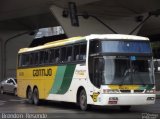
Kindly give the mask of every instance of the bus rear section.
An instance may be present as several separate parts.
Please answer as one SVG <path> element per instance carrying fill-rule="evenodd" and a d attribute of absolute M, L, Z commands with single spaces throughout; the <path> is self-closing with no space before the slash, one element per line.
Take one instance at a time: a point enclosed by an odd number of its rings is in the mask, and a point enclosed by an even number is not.
<path fill-rule="evenodd" d="M 94 86 L 94 91 L 91 96 L 93 100 L 93 105 L 119 105 L 123 109 L 129 109 L 131 105 L 140 105 L 155 104 L 155 79 L 154 75 L 153 66 L 152 52 L 149 41 L 144 39 L 119 39 L 121 38 L 111 39 L 106 38 L 101 39 L 97 38 L 94 38 L 90 40 L 89 57 L 88 58 L 89 75 L 91 82 Z"/>

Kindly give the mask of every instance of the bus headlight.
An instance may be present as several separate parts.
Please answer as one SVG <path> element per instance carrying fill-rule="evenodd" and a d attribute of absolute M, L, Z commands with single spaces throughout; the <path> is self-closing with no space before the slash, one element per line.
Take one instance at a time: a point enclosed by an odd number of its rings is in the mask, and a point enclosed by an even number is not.
<path fill-rule="evenodd" d="M 119 93 L 121 92 L 117 89 L 103 89 L 103 93 L 104 93 L 108 94 L 107 93 L 111 94 L 114 93 L 112 94 Z"/>
<path fill-rule="evenodd" d="M 148 94 L 155 93 L 155 89 L 150 89 L 152 90 L 146 90 L 145 93 L 150 93 Z"/>

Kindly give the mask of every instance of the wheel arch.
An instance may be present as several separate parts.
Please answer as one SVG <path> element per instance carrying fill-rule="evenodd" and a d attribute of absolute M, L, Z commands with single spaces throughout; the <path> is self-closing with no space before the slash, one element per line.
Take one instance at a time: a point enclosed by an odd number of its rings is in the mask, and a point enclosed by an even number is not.
<path fill-rule="evenodd" d="M 28 95 L 27 95 L 30 88 L 32 90 L 31 86 L 29 85 L 28 84 L 26 91 L 26 98 L 28 98 Z"/>
<path fill-rule="evenodd" d="M 38 90 L 38 86 L 36 85 L 34 85 L 33 90 L 33 92 L 36 87 Z"/>

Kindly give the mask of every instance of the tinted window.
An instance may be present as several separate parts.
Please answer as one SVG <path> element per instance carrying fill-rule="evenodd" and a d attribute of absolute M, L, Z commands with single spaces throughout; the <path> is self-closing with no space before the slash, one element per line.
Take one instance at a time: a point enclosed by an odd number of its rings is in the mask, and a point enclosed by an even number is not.
<path fill-rule="evenodd" d="M 50 63 L 54 63 L 55 61 L 55 50 L 53 49 L 52 48 L 49 52 L 49 61 Z"/>
<path fill-rule="evenodd" d="M 66 61 L 66 54 L 67 50 L 66 47 L 62 47 L 64 48 L 61 48 L 61 61 L 62 63 Z"/>
<path fill-rule="evenodd" d="M 79 59 L 81 60 L 85 60 L 86 58 L 86 44 L 81 44 L 80 47 L 80 55 Z"/>
<path fill-rule="evenodd" d="M 44 51 L 40 51 L 40 64 L 44 64 L 44 58 L 45 52 Z"/>
<path fill-rule="evenodd" d="M 74 48 L 74 58 L 75 62 L 77 60 L 79 60 L 79 55 L 80 49 L 80 45 L 75 45 Z"/>
<path fill-rule="evenodd" d="M 55 61 L 57 64 L 60 60 L 60 49 L 55 49 Z"/>
<path fill-rule="evenodd" d="M 49 63 L 49 54 L 47 49 L 45 52 L 44 50 L 44 62 L 45 64 Z"/>
<path fill-rule="evenodd" d="M 66 59 L 68 62 L 72 61 L 72 47 L 70 46 L 71 47 L 67 47 L 67 50 Z"/>
<path fill-rule="evenodd" d="M 22 57 L 22 66 L 28 66 L 29 64 L 29 54 L 23 54 Z"/>
<path fill-rule="evenodd" d="M 74 54 L 74 57 L 73 57 L 75 61 L 80 60 L 85 60 L 86 58 L 86 44 L 82 43 L 84 44 L 78 44 L 74 46 L 74 52 L 73 50 Z"/>

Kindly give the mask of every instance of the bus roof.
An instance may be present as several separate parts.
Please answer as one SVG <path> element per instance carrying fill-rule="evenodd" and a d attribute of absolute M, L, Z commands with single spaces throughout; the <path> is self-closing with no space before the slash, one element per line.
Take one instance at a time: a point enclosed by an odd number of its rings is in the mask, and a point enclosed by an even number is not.
<path fill-rule="evenodd" d="M 138 36 L 134 35 L 130 35 L 118 34 L 91 34 L 93 35 L 86 36 L 87 41 L 88 40 L 95 39 L 108 39 L 112 40 L 110 39 L 117 40 L 115 39 L 120 40 L 149 40 L 149 38 L 145 37 Z"/>
<path fill-rule="evenodd" d="M 82 41 L 86 40 L 85 39 L 85 37 L 83 37 L 77 36 L 79 37 L 74 37 L 66 39 L 55 41 L 47 43 L 46 44 L 31 48 L 24 48 L 20 49 L 18 53 L 23 53 L 33 51 L 44 49 L 47 49 L 48 48 L 61 46 L 74 43 Z"/>
<path fill-rule="evenodd" d="M 47 49 L 48 48 L 61 46 L 74 43 L 83 41 L 87 40 L 98 39 L 106 39 L 106 40 L 108 39 L 113 40 L 111 39 L 116 40 L 114 39 L 123 40 L 150 40 L 146 37 L 144 37 L 132 35 L 116 34 L 93 34 L 85 37 L 77 36 L 79 37 L 74 37 L 62 40 L 55 41 L 47 43 L 43 45 L 31 48 L 24 48 L 20 49 L 18 53 L 23 53 L 33 51 L 44 49 Z"/>

